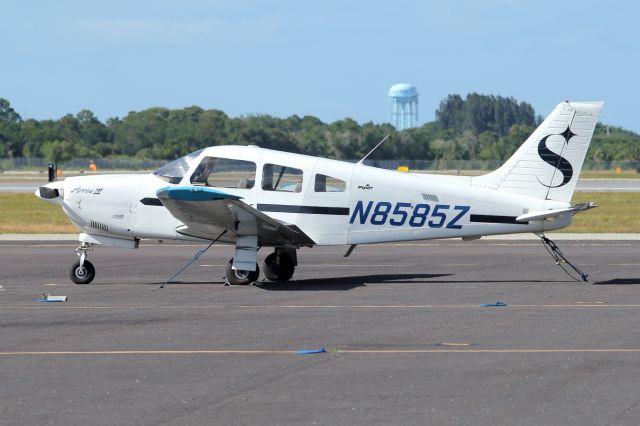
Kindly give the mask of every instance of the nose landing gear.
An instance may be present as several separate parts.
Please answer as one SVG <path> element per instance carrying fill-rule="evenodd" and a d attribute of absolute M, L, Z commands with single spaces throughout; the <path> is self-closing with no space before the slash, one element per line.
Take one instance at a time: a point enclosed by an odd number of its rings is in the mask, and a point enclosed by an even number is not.
<path fill-rule="evenodd" d="M 81 259 L 73 265 L 70 271 L 70 279 L 76 284 L 89 284 L 95 277 L 95 269 L 92 263 L 87 260 L 86 261 L 87 251 L 92 250 L 91 245 L 83 241 L 75 250 L 76 253 Z"/>

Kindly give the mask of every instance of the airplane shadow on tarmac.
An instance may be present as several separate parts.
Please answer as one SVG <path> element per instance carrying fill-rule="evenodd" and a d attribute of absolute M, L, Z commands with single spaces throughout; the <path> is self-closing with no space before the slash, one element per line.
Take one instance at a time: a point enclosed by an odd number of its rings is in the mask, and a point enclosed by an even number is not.
<path fill-rule="evenodd" d="M 575 281 L 549 280 L 433 280 L 430 278 L 449 277 L 455 274 L 382 274 L 378 275 L 368 275 L 330 278 L 314 279 L 280 282 L 275 282 L 265 281 L 256 283 L 256 287 L 270 291 L 304 291 L 327 290 L 350 290 L 354 288 L 375 284 L 403 284 L 407 283 L 444 284 L 509 283 L 513 284 L 522 283 L 545 283 L 554 284 L 566 282 L 571 284 Z"/>
<path fill-rule="evenodd" d="M 434 278 L 450 277 L 455 274 L 380 274 L 353 276 L 318 278 L 287 281 L 258 281 L 254 286 L 260 289 L 270 291 L 343 291 L 375 284 L 409 284 L 413 283 L 432 284 L 464 284 L 487 283 L 543 283 L 556 284 L 562 282 L 572 283 L 575 281 L 549 280 L 534 280 L 526 279 L 520 280 L 516 279 L 504 280 L 434 280 Z M 194 285 L 224 284 L 224 281 L 171 281 L 168 286 L 187 284 Z M 594 284 L 640 284 L 640 278 L 629 283 L 612 282 L 598 282 Z M 159 282 L 153 285 L 163 284 Z"/>
<path fill-rule="evenodd" d="M 453 274 L 376 274 L 372 275 L 352 276 L 327 278 L 307 279 L 283 282 L 260 282 L 255 285 L 261 289 L 271 291 L 295 291 L 338 290 L 350 290 L 357 287 L 366 286 L 372 284 L 387 284 L 396 283 L 400 284 L 409 281 L 412 283 L 433 283 L 429 279 L 449 276 Z"/>
<path fill-rule="evenodd" d="M 597 281 L 592 284 L 599 285 L 639 285 L 640 283 L 640 278 L 616 278 L 611 280 L 603 281 Z"/>

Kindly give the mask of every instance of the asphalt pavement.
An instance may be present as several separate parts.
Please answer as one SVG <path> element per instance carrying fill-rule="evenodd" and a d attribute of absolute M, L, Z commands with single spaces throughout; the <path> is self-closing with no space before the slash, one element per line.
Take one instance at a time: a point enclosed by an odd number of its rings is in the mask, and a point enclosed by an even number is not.
<path fill-rule="evenodd" d="M 38 188 L 43 185 L 47 183 L 46 181 L 41 182 L 25 181 L 0 181 L 0 192 L 27 193 L 33 193 Z"/>
<path fill-rule="evenodd" d="M 359 246 L 348 259 L 342 257 L 343 246 L 300 250 L 295 282 L 226 287 L 222 276 L 233 247 L 215 247 L 163 291 L 158 285 L 175 272 L 201 246 L 144 244 L 138 250 L 99 247 L 88 255 L 98 271 L 94 284 L 79 286 L 70 283 L 67 270 L 76 259 L 73 242 L 1 242 L 0 251 L 0 425 L 67 425 L 356 424 L 408 424 L 637 425 L 640 421 L 640 241 L 561 241 L 561 250 L 591 277 L 592 283 L 575 282 L 558 267 L 537 240 L 483 240 L 466 243 L 455 241 Z M 68 296 L 67 303 L 39 303 L 42 293 Z M 322 349 L 326 352 L 302 355 L 296 351 Z"/>
<path fill-rule="evenodd" d="M 575 190 L 582 192 L 640 192 L 640 179 L 589 179 L 587 180 L 579 180 Z"/>

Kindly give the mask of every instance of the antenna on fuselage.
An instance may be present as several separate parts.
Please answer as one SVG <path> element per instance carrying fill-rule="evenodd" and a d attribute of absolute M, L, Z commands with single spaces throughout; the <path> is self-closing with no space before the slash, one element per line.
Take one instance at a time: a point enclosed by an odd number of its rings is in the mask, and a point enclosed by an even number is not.
<path fill-rule="evenodd" d="M 366 158 L 372 154 L 375 150 L 391 136 L 391 133 L 389 133 L 370 151 L 359 161 L 358 160 L 357 164 L 362 164 Z"/>

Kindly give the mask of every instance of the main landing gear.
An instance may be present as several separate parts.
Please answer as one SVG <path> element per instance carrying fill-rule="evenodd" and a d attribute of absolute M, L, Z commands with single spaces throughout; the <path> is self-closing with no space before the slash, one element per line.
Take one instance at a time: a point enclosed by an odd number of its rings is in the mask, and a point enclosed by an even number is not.
<path fill-rule="evenodd" d="M 293 275 L 297 262 L 296 249 L 280 248 L 276 248 L 275 252 L 268 255 L 264 261 L 264 271 L 266 279 L 273 281 L 288 281 Z"/>
<path fill-rule="evenodd" d="M 95 269 L 92 263 L 87 260 L 86 261 L 87 251 L 92 250 L 90 243 L 82 242 L 75 250 L 76 253 L 81 259 L 73 265 L 70 271 L 70 279 L 76 284 L 89 284 L 95 277 Z"/>
<path fill-rule="evenodd" d="M 227 265 L 226 270 L 226 277 L 229 284 L 234 285 L 247 285 L 252 283 L 258 280 L 259 276 L 259 268 L 256 263 L 256 271 L 239 270 L 233 268 L 233 259 L 230 259 Z"/>
<path fill-rule="evenodd" d="M 270 254 L 265 258 L 263 266 L 264 273 L 266 278 L 271 281 L 288 281 L 293 275 L 297 261 L 296 250 L 287 248 L 276 248 L 275 252 Z M 227 263 L 226 273 L 226 277 L 229 284 L 234 285 L 248 285 L 258 280 L 260 269 L 256 263 L 256 271 L 237 270 L 233 268 L 233 258 Z"/>
<path fill-rule="evenodd" d="M 265 258 L 263 267 L 265 276 L 268 280 L 275 281 L 286 281 L 292 278 L 297 262 L 296 248 L 276 247 L 275 251 Z M 93 250 L 91 242 L 82 241 L 75 251 L 79 257 L 79 261 L 74 264 L 70 271 L 70 279 L 77 284 L 88 284 L 92 282 L 95 277 L 95 269 L 92 263 L 87 260 L 87 252 Z M 233 258 L 228 263 L 226 269 L 226 277 L 229 284 L 236 285 L 248 285 L 258 280 L 260 271 L 257 262 L 254 271 L 242 270 L 233 268 Z M 163 288 L 167 283 L 190 265 L 202 255 L 218 239 L 216 239 L 205 249 L 200 251 L 176 274 L 162 285 Z"/>

